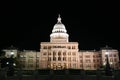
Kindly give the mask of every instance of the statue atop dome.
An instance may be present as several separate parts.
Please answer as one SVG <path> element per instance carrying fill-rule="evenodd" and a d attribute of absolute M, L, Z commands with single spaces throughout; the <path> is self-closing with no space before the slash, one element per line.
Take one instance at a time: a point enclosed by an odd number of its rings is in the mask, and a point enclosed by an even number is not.
<path fill-rule="evenodd" d="M 58 22 L 56 23 L 62 23 L 61 20 L 60 13 L 58 16 L 58 20 L 57 18 Z"/>

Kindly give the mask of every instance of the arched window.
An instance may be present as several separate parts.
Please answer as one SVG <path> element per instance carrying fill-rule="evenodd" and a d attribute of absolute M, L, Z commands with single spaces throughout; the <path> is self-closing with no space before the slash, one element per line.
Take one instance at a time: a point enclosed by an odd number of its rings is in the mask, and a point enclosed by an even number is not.
<path fill-rule="evenodd" d="M 59 57 L 61 54 L 60 50 L 58 53 Z"/>
<path fill-rule="evenodd" d="M 57 52 L 53 51 L 53 55 L 56 55 L 56 53 Z"/>
<path fill-rule="evenodd" d="M 58 61 L 61 61 L 61 57 L 58 57 Z"/>

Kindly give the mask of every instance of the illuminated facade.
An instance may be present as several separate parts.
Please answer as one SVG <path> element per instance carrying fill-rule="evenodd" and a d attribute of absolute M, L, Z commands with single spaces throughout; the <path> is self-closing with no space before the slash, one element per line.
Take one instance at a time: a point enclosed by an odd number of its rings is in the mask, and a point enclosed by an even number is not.
<path fill-rule="evenodd" d="M 58 20 L 56 24 L 54 26 L 51 34 L 50 35 L 50 42 L 41 42 L 40 47 L 40 51 L 25 50 L 23 51 L 16 52 L 13 54 L 17 55 L 14 57 L 17 57 L 18 54 L 20 57 L 19 61 L 20 61 L 22 69 L 30 70 L 39 69 L 55 69 L 53 70 L 60 69 L 80 69 L 91 70 L 95 70 L 101 67 L 101 66 L 105 66 L 106 62 L 106 53 L 105 55 L 106 52 L 110 53 L 108 55 L 107 53 L 109 61 L 111 67 L 113 68 L 117 68 L 119 67 L 118 65 L 119 59 L 118 52 L 119 54 L 118 50 L 115 49 L 103 48 L 98 51 L 92 50 L 86 50 L 88 51 L 83 50 L 79 50 L 78 45 L 79 45 L 78 42 L 69 42 L 69 34 L 68 36 L 67 31 L 64 24 L 62 24 L 61 19 L 60 15 L 57 20 Z M 9 50 L 5 50 L 6 52 L 6 57 L 7 57 L 11 56 L 9 55 L 10 51 Z"/>

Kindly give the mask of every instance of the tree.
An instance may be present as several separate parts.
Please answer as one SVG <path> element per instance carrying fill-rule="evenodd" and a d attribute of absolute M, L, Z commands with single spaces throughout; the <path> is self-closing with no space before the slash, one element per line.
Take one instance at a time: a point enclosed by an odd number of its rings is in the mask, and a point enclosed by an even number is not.
<path fill-rule="evenodd" d="M 4 67 L 6 63 L 5 56 L 5 52 L 2 50 L 0 50 L 0 61 L 1 65 L 0 65 L 2 69 Z"/>

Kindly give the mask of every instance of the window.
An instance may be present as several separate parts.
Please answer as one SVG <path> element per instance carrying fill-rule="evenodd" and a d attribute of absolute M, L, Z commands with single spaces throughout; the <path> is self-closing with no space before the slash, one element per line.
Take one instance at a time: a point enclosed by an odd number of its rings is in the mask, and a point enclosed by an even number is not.
<path fill-rule="evenodd" d="M 59 57 L 61 54 L 60 50 L 58 53 Z"/>
<path fill-rule="evenodd" d="M 43 49 L 47 49 L 47 46 L 44 46 Z"/>
<path fill-rule="evenodd" d="M 57 52 L 53 51 L 53 55 L 56 55 L 56 53 Z"/>
<path fill-rule="evenodd" d="M 42 60 L 46 60 L 45 56 L 44 58 L 43 56 Z"/>
<path fill-rule="evenodd" d="M 37 64 L 36 66 L 38 69 L 39 65 L 39 64 Z"/>
<path fill-rule="evenodd" d="M 48 49 L 51 49 L 51 46 L 48 46 Z"/>
<path fill-rule="evenodd" d="M 92 62 L 88 59 L 87 58 L 86 63 L 89 63 Z"/>
<path fill-rule="evenodd" d="M 64 67 L 65 69 L 67 65 L 65 64 L 67 63 L 64 63 Z"/>
<path fill-rule="evenodd" d="M 73 64 L 73 68 L 76 68 L 76 64 Z"/>
<path fill-rule="evenodd" d="M 117 62 L 117 58 L 116 59 L 115 57 L 114 62 Z"/>
<path fill-rule="evenodd" d="M 81 58 L 82 58 L 82 56 L 78 56 Z"/>
<path fill-rule="evenodd" d="M 76 59 L 77 58 L 73 57 L 73 61 L 76 61 Z"/>
<path fill-rule="evenodd" d="M 66 52 L 63 52 L 64 57 L 66 54 Z"/>
<path fill-rule="evenodd" d="M 53 61 L 56 61 L 56 57 L 53 57 Z"/>
<path fill-rule="evenodd" d="M 114 54 L 114 57 L 116 57 L 116 54 Z"/>
<path fill-rule="evenodd" d="M 43 55 L 47 55 L 46 51 L 45 53 L 44 51 Z"/>
<path fill-rule="evenodd" d="M 101 57 L 101 54 L 99 54 L 98 57 Z"/>
<path fill-rule="evenodd" d="M 58 61 L 61 61 L 61 57 L 58 57 Z"/>
<path fill-rule="evenodd" d="M 94 60 L 93 58 L 93 62 L 96 62 L 95 58 Z"/>
<path fill-rule="evenodd" d="M 97 62 L 99 62 L 99 59 L 97 59 Z"/>
<path fill-rule="evenodd" d="M 71 57 L 68 57 L 68 61 L 71 61 Z"/>
<path fill-rule="evenodd" d="M 93 55 L 93 58 L 95 58 L 95 55 Z"/>
<path fill-rule="evenodd" d="M 87 55 L 84 57 L 89 58 L 90 58 L 90 55 Z"/>
<path fill-rule="evenodd" d="M 109 57 L 112 57 L 112 54 L 110 54 Z"/>
<path fill-rule="evenodd" d="M 85 68 L 91 68 L 91 65 L 89 64 L 85 66 L 87 67 Z"/>
<path fill-rule="evenodd" d="M 71 49 L 71 46 L 68 46 L 68 49 Z"/>
<path fill-rule="evenodd" d="M 114 59 L 110 58 L 110 62 L 113 62 L 113 60 Z"/>
<path fill-rule="evenodd" d="M 75 46 L 72 46 L 72 49 L 75 49 Z"/>
<path fill-rule="evenodd" d="M 94 68 L 97 68 L 97 66 L 98 65 L 94 64 Z"/>
<path fill-rule="evenodd" d="M 81 69 L 83 67 L 81 63 L 80 66 Z"/>
<path fill-rule="evenodd" d="M 51 55 L 50 51 L 49 53 L 48 51 L 48 55 Z"/>
<path fill-rule="evenodd" d="M 30 55 L 27 57 L 32 58 L 33 58 L 33 55 Z"/>
<path fill-rule="evenodd" d="M 39 63 L 39 59 L 37 59 L 36 62 Z"/>
<path fill-rule="evenodd" d="M 106 58 L 108 55 L 105 55 Z"/>
<path fill-rule="evenodd" d="M 75 56 L 77 54 L 74 52 L 71 54 Z"/>
<path fill-rule="evenodd" d="M 29 64 L 28 67 L 31 68 L 33 67 L 33 64 Z"/>
<path fill-rule="evenodd" d="M 63 57 L 63 61 L 66 61 L 66 57 Z"/>
<path fill-rule="evenodd" d="M 51 61 L 51 57 L 48 57 L 48 61 Z"/>
<path fill-rule="evenodd" d="M 68 55 L 71 55 L 71 52 L 68 52 Z"/>
<path fill-rule="evenodd" d="M 79 61 L 82 63 L 82 60 Z"/>
<path fill-rule="evenodd" d="M 28 63 L 33 63 L 33 59 L 28 59 Z"/>
<path fill-rule="evenodd" d="M 69 62 L 68 67 L 71 68 L 71 63 L 70 64 Z"/>

